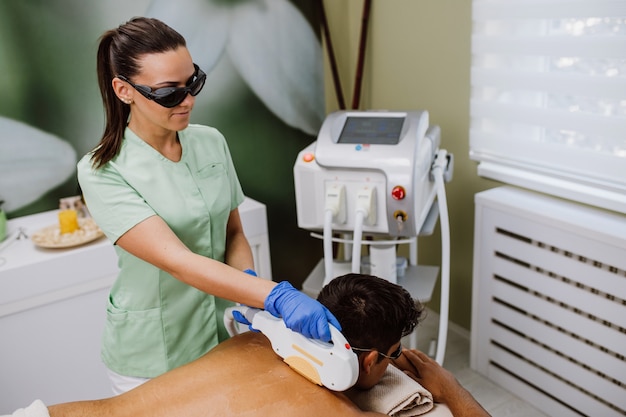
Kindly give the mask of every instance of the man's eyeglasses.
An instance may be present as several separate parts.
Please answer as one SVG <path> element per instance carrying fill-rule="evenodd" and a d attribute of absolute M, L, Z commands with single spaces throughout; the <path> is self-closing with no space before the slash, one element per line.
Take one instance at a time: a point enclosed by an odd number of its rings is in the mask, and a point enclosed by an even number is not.
<path fill-rule="evenodd" d="M 402 354 L 402 345 L 400 344 L 397 350 L 396 350 L 389 355 L 387 355 L 378 351 L 377 350 L 378 355 L 388 359 L 395 360 L 399 358 Z M 367 352 L 376 351 L 376 349 L 367 349 L 352 347 L 352 350 L 360 352 Z"/>
<path fill-rule="evenodd" d="M 206 80 L 206 74 L 194 63 L 195 72 L 188 81 L 185 87 L 166 87 L 153 90 L 149 86 L 135 84 L 123 75 L 117 75 L 118 78 L 128 83 L 141 94 L 148 99 L 154 101 L 163 107 L 170 108 L 174 107 L 183 102 L 188 93 L 195 97 L 202 89 Z"/>

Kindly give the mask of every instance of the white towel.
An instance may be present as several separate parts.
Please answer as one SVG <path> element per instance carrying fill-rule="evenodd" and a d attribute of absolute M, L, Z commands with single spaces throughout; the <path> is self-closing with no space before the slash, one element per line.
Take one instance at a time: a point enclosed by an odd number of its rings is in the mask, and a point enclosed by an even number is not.
<path fill-rule="evenodd" d="M 40 400 L 35 400 L 32 404 L 25 408 L 21 408 L 15 411 L 12 415 L 0 416 L 1 417 L 50 417 L 47 408 L 44 403 Z"/>
<path fill-rule="evenodd" d="M 385 372 L 379 383 L 369 390 L 364 391 L 355 389 L 349 391 L 345 393 L 358 407 L 365 411 L 373 411 L 397 417 L 409 417 L 421 415 L 430 411 L 433 407 L 433 398 L 431 393 L 411 378 L 395 367 L 390 365 Z"/>

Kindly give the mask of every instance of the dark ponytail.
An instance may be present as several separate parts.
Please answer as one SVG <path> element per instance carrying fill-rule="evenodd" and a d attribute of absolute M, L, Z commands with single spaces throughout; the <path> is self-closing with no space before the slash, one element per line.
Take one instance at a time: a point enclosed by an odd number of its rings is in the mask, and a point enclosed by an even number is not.
<path fill-rule="evenodd" d="M 138 60 L 145 54 L 161 53 L 186 46 L 185 40 L 179 33 L 159 20 L 151 18 L 136 17 L 114 29 L 109 30 L 101 36 L 97 54 L 97 68 L 98 82 L 105 111 L 106 122 L 104 132 L 100 142 L 93 152 L 91 160 L 95 169 L 102 167 L 117 155 L 121 147 L 124 133 L 130 112 L 130 107 L 118 99 L 112 86 L 112 79 L 119 74 L 130 78 L 139 72 Z"/>

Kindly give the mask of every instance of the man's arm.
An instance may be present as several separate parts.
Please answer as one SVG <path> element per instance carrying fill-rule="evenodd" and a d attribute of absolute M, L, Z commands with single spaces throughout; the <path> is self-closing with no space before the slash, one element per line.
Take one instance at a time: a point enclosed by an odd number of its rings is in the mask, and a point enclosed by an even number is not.
<path fill-rule="evenodd" d="M 490 415 L 457 380 L 451 372 L 441 366 L 434 360 L 424 353 L 417 350 L 413 350 L 403 349 L 403 355 L 393 363 L 399 368 L 429 391 L 433 396 L 434 401 L 446 404 L 455 417 L 490 417 Z"/>

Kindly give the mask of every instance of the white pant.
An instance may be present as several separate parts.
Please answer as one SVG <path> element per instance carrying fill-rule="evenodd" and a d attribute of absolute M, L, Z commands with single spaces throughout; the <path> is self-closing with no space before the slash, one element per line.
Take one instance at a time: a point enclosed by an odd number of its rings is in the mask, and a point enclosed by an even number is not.
<path fill-rule="evenodd" d="M 107 372 L 111 381 L 113 394 L 118 395 L 131 390 L 136 387 L 148 381 L 150 378 L 135 377 L 129 376 L 121 375 L 107 368 Z"/>

